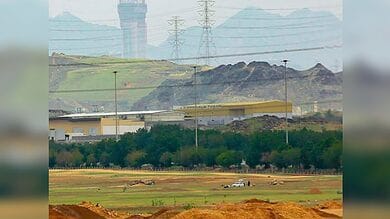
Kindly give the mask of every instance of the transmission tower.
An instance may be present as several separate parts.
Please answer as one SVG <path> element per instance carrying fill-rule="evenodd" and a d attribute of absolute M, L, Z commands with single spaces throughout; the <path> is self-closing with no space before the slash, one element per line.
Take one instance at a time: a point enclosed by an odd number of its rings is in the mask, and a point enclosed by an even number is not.
<path fill-rule="evenodd" d="M 201 18 L 199 21 L 199 23 L 203 29 L 200 42 L 198 55 L 201 57 L 205 57 L 205 63 L 203 64 L 209 65 L 210 63 L 210 57 L 211 55 L 215 55 L 215 46 L 213 42 L 212 31 L 212 26 L 214 25 L 215 21 L 212 17 L 214 16 L 215 12 L 213 8 L 215 4 L 215 0 L 198 0 L 200 10 L 199 11 Z M 214 48 L 214 52 L 211 51 L 211 48 Z"/>
<path fill-rule="evenodd" d="M 184 31 L 182 28 L 182 27 L 184 24 L 184 20 L 182 19 L 178 16 L 173 16 L 169 21 L 168 19 L 168 23 L 171 27 L 172 28 L 168 30 L 170 38 L 170 43 L 173 49 L 172 54 L 173 59 L 174 57 L 175 63 L 178 63 L 180 58 L 180 47 L 184 44 L 184 40 L 182 39 L 181 38 L 181 34 L 182 35 Z"/>

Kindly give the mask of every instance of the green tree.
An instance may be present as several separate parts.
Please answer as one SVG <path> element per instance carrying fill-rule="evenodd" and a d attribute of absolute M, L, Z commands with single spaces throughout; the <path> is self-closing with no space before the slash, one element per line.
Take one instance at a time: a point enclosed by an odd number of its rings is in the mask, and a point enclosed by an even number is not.
<path fill-rule="evenodd" d="M 73 162 L 72 154 L 71 152 L 65 151 L 64 150 L 60 152 L 59 153 L 56 157 L 56 163 L 60 166 L 64 167 L 68 167 L 72 166 L 72 160 Z"/>
<path fill-rule="evenodd" d="M 287 149 L 280 151 L 282 152 L 274 151 L 272 152 L 269 158 L 270 158 L 271 163 L 279 167 L 288 167 L 286 166 L 292 165 L 296 166 L 300 164 L 301 160 L 301 150 L 298 148 L 289 148 Z"/>
<path fill-rule="evenodd" d="M 56 164 L 56 158 L 57 154 L 55 150 L 51 150 L 50 148 L 49 153 L 49 167 L 54 167 Z"/>
<path fill-rule="evenodd" d="M 78 149 L 74 149 L 71 153 L 72 157 L 72 166 L 77 167 L 79 167 L 83 162 L 83 158 L 84 158 L 83 156 Z"/>
<path fill-rule="evenodd" d="M 269 157 L 269 162 L 270 160 L 271 164 L 276 165 L 278 167 L 283 167 L 285 165 L 282 153 L 275 150 L 273 151 L 272 151 Z"/>
<path fill-rule="evenodd" d="M 143 151 L 139 150 L 138 151 L 134 151 L 129 153 L 126 157 L 126 162 L 129 166 L 136 167 L 140 167 L 143 163 L 144 165 L 144 160 L 147 154 Z"/>
<path fill-rule="evenodd" d="M 225 151 L 217 156 L 216 161 L 217 164 L 222 166 L 224 167 L 228 167 L 231 165 L 235 164 L 239 164 L 242 158 L 238 152 L 234 151 Z"/>
<path fill-rule="evenodd" d="M 196 152 L 196 150 L 194 146 L 189 146 L 191 147 L 184 147 L 179 150 L 175 153 L 175 163 L 177 163 L 187 167 L 191 167 L 200 162 L 200 157 L 198 152 Z"/>
<path fill-rule="evenodd" d="M 110 161 L 110 154 L 107 152 L 103 152 L 100 156 L 99 160 L 100 164 L 107 167 L 109 165 Z"/>
<path fill-rule="evenodd" d="M 286 165 L 286 166 L 289 165 L 298 166 L 300 164 L 301 156 L 301 149 L 297 148 L 290 148 L 283 151 L 282 152 L 283 158 Z"/>
<path fill-rule="evenodd" d="M 216 165 L 216 157 L 220 154 L 226 151 L 227 149 L 224 147 L 220 147 L 216 148 L 205 148 L 201 149 L 201 153 L 202 163 L 206 164 L 206 166 L 212 166 Z"/>
<path fill-rule="evenodd" d="M 71 144 L 57 143 L 53 141 L 49 141 L 49 167 L 60 166 L 64 167 L 77 166 L 84 162 L 88 164 L 98 162 L 105 167 L 112 163 L 123 166 L 139 166 L 145 163 L 150 163 L 156 166 L 162 165 L 169 166 L 172 161 L 179 165 L 190 167 L 200 163 L 212 166 L 218 163 L 227 166 L 240 162 L 241 158 L 245 159 L 250 166 L 254 167 L 258 164 L 274 164 L 280 167 L 303 164 L 307 169 L 311 164 L 319 168 L 339 168 L 341 164 L 342 142 L 343 135 L 342 131 L 328 131 L 318 132 L 306 129 L 290 131 L 290 145 L 284 145 L 284 131 L 256 131 L 249 133 L 223 132 L 219 130 L 198 130 L 200 146 L 196 152 L 194 145 L 193 130 L 175 125 L 156 125 L 150 130 L 143 129 L 135 133 L 128 133 L 122 136 L 118 143 L 113 139 L 107 139 L 94 143 Z"/>
<path fill-rule="evenodd" d="M 337 141 L 339 142 L 336 142 L 330 147 L 326 149 L 325 150 L 322 156 L 325 168 L 340 168 L 341 164 L 342 154 L 342 145 L 341 141 Z"/>
<path fill-rule="evenodd" d="M 159 160 L 160 163 L 165 167 L 171 166 L 171 164 L 173 160 L 173 154 L 169 152 L 164 152 L 161 156 Z"/>
<path fill-rule="evenodd" d="M 92 154 L 89 154 L 86 158 L 86 164 L 88 165 L 95 164 L 96 163 L 96 159 L 94 155 L 95 154 L 90 153 Z"/>

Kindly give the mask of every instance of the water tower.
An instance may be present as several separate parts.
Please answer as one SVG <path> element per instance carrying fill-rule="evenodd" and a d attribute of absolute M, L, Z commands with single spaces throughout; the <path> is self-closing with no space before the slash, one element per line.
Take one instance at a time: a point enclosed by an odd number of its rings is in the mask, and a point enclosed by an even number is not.
<path fill-rule="evenodd" d="M 147 33 L 146 16 L 147 10 L 147 6 L 144 0 L 119 0 L 118 8 L 118 12 L 120 20 L 120 24 L 123 34 L 123 49 L 122 56 L 125 58 L 144 58 L 146 55 Z"/>

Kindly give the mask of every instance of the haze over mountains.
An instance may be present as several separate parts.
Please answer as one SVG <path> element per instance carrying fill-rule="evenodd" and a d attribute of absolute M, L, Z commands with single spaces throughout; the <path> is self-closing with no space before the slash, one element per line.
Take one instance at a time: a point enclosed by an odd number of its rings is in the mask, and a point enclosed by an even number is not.
<path fill-rule="evenodd" d="M 218 55 L 269 51 L 326 46 L 341 45 L 342 23 L 338 18 L 329 12 L 313 11 L 306 9 L 297 10 L 286 16 L 275 14 L 256 8 L 247 8 L 229 18 L 222 24 L 213 28 L 213 45 L 210 49 L 212 53 Z M 50 20 L 50 52 L 62 52 L 66 54 L 88 55 L 93 56 L 109 55 L 120 57 L 122 49 L 122 34 L 119 28 L 85 22 L 67 12 Z M 232 64 L 242 61 L 248 62 L 255 61 L 265 61 L 279 64 L 281 59 L 288 57 L 291 61 L 290 66 L 299 69 L 305 69 L 309 68 L 317 63 L 321 63 L 334 71 L 341 71 L 341 48 L 333 48 L 320 50 L 300 52 L 237 57 L 219 58 L 211 61 L 211 65 L 217 66 L 221 64 Z M 182 36 L 184 43 L 181 49 L 181 57 L 193 57 L 202 55 L 199 51 L 199 46 L 202 33 L 201 27 L 194 26 L 186 29 Z M 172 49 L 169 43 L 169 38 L 156 47 L 149 45 L 147 49 L 147 58 L 154 59 L 172 59 Z M 195 63 L 197 60 L 190 60 L 185 63 Z"/>
<path fill-rule="evenodd" d="M 49 97 L 49 109 L 61 109 L 71 111 L 76 108 L 84 108 L 88 111 L 93 111 L 95 106 L 104 107 L 105 111 L 109 112 L 114 110 L 113 93 L 114 84 L 112 72 L 116 70 L 120 72 L 118 76 L 118 106 L 120 111 L 136 110 L 171 109 L 175 106 L 194 104 L 194 80 L 193 69 L 191 65 L 178 65 L 167 61 L 135 62 L 121 62 L 125 59 L 105 57 L 92 57 L 70 56 L 56 54 L 50 57 L 50 64 L 68 64 L 87 63 L 80 66 L 74 65 L 60 67 L 50 66 L 50 90 L 59 92 L 52 92 Z M 248 63 L 240 62 L 233 65 L 229 64 L 210 69 L 206 68 L 200 69 L 197 74 L 197 98 L 199 103 L 211 103 L 270 100 L 275 99 L 284 100 L 284 76 L 285 68 L 280 65 L 273 65 L 266 62 L 254 62 Z M 288 87 L 289 99 L 297 107 L 304 103 L 316 101 L 320 102 L 338 100 L 342 100 L 342 73 L 333 73 L 321 64 L 317 64 L 313 67 L 300 71 L 288 67 Z M 337 101 L 318 105 L 319 110 L 322 108 L 338 110 L 342 109 L 341 103 Z M 313 111 L 313 104 L 301 106 L 307 112 Z M 106 63 L 112 61 L 116 64 L 105 65 L 87 64 L 90 63 Z M 79 89 L 92 91 L 90 92 L 71 92 Z M 299 113 L 299 108 L 294 110 Z"/>
<path fill-rule="evenodd" d="M 266 62 L 252 62 L 248 64 L 241 62 L 234 65 L 222 65 L 214 69 L 197 73 L 196 83 L 197 85 L 196 91 L 198 103 L 208 103 L 231 102 L 249 101 L 270 100 L 275 99 L 284 100 L 284 75 L 285 67 L 278 65 L 271 65 Z M 288 91 L 289 99 L 295 107 L 299 106 L 305 109 L 312 107 L 314 104 L 300 105 L 303 103 L 324 102 L 331 101 L 326 104 L 326 108 L 331 109 L 338 110 L 342 109 L 341 103 L 335 100 L 342 100 L 342 73 L 333 73 L 321 64 L 318 64 L 307 70 L 299 71 L 289 67 L 287 71 L 288 85 Z M 195 94 L 195 76 L 188 79 L 167 79 L 157 88 L 148 95 L 142 98 L 133 105 L 133 110 L 171 109 L 175 106 L 188 105 L 194 104 Z M 323 108 L 319 105 L 319 109 Z"/>
<path fill-rule="evenodd" d="M 67 54 L 80 55 L 94 56 L 109 55 L 119 57 L 121 56 L 122 48 L 122 32 L 119 28 L 105 25 L 94 24 L 86 22 L 67 12 L 66 12 L 58 16 L 49 19 L 49 53 L 60 52 Z"/>

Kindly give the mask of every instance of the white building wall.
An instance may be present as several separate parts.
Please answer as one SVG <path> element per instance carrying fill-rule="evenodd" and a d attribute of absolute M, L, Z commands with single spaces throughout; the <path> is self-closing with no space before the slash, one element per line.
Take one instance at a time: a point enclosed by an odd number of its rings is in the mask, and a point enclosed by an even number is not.
<path fill-rule="evenodd" d="M 142 125 L 135 125 L 133 126 L 118 126 L 118 134 L 123 135 L 121 134 L 130 133 L 128 132 L 132 133 L 136 132 L 140 129 L 144 128 L 144 126 Z M 116 127 L 114 126 L 103 126 L 102 129 L 102 134 L 105 135 L 115 135 L 116 133 Z"/>

